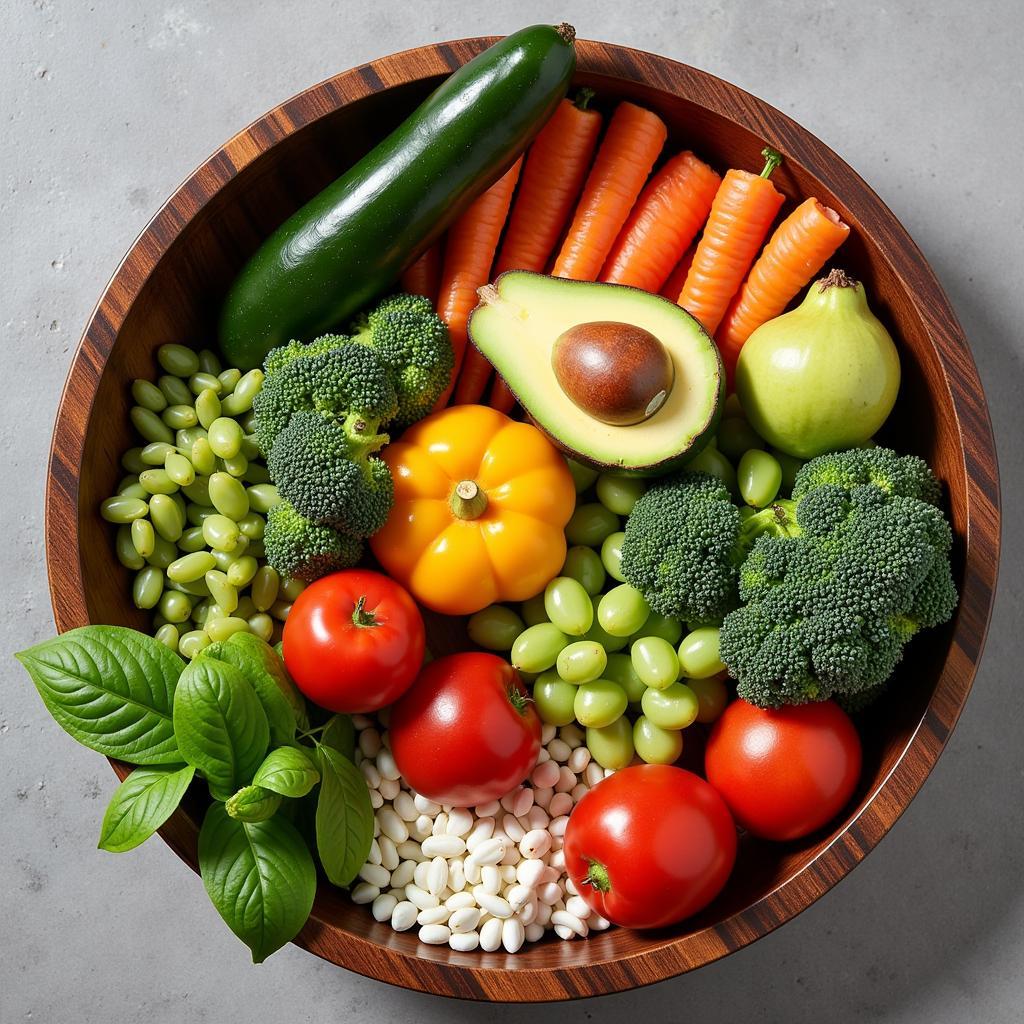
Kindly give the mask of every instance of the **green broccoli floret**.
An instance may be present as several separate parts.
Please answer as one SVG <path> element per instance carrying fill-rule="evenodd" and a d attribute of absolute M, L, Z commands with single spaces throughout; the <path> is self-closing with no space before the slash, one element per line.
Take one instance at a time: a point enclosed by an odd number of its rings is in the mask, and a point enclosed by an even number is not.
<path fill-rule="evenodd" d="M 796 531 L 791 502 L 781 501 L 761 511 L 742 512 L 733 505 L 726 486 L 717 478 L 703 472 L 684 472 L 656 483 L 636 503 L 626 523 L 621 565 L 626 581 L 643 593 L 650 606 L 660 614 L 682 619 L 692 624 L 717 622 L 737 604 L 737 572 L 754 540 L 763 533 L 786 535 Z"/>
<path fill-rule="evenodd" d="M 359 539 L 339 532 L 329 527 L 317 525 L 297 512 L 289 502 L 282 501 L 271 508 L 268 514 L 264 542 L 268 563 L 283 576 L 294 577 L 311 582 L 328 573 L 351 567 L 359 562 L 363 552 L 363 544 Z"/>
<path fill-rule="evenodd" d="M 427 415 L 449 382 L 454 360 L 447 327 L 435 312 L 432 303 L 421 295 L 399 294 L 384 299 L 374 310 L 360 318 L 351 327 L 353 341 L 366 345 L 374 351 L 388 370 L 398 396 L 398 409 L 394 425 L 396 429 L 404 428 Z"/>
<path fill-rule="evenodd" d="M 900 455 L 891 449 L 877 447 L 866 449 L 856 449 L 819 456 L 806 463 L 797 473 L 791 497 L 797 500 L 810 490 L 825 484 L 830 484 L 848 489 L 860 484 L 872 484 L 889 495 L 911 497 L 937 505 L 940 499 L 940 488 L 926 461 L 914 455 Z"/>
<path fill-rule="evenodd" d="M 268 353 L 264 365 L 264 370 L 267 375 L 275 373 L 288 363 L 298 359 L 319 355 L 348 343 L 351 339 L 344 335 L 326 334 L 309 343 L 293 340 L 285 345 L 273 349 Z"/>
<path fill-rule="evenodd" d="M 397 397 L 390 376 L 377 356 L 365 346 L 346 342 L 336 336 L 326 336 L 341 342 L 315 354 L 300 353 L 294 342 L 271 353 L 267 363 L 277 368 L 268 371 L 263 386 L 253 403 L 256 441 L 268 459 L 276 440 L 295 413 L 316 411 L 327 417 L 345 421 L 347 430 L 359 424 L 368 436 L 377 434 L 379 426 L 391 420 L 397 409 Z M 284 358 L 284 352 L 293 351 L 291 358 Z M 319 340 L 310 347 L 321 345 Z"/>
<path fill-rule="evenodd" d="M 298 412 L 293 415 L 274 443 L 267 463 L 269 472 L 283 498 L 292 504 L 299 513 L 316 523 L 362 538 L 370 536 L 384 524 L 393 503 L 393 484 L 387 465 L 379 459 L 370 457 L 388 440 L 385 434 L 363 433 L 361 420 L 336 421 L 316 412 Z"/>
<path fill-rule="evenodd" d="M 720 632 L 720 652 L 744 699 L 767 708 L 837 696 L 860 703 L 861 696 L 885 683 L 902 657 L 905 645 L 919 630 L 948 621 L 958 600 L 949 562 L 952 533 L 939 507 L 904 490 L 930 497 L 938 486 L 887 449 L 822 456 L 806 464 L 796 504 L 797 533 L 791 536 L 761 536 L 739 570 L 739 596 L 743 606 L 727 614 Z M 876 462 L 862 462 L 861 455 L 875 456 Z"/>

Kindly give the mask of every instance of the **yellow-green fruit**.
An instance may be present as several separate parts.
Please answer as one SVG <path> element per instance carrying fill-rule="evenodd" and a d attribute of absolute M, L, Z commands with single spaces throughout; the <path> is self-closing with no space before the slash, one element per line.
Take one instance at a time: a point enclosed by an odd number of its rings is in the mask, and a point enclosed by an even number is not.
<path fill-rule="evenodd" d="M 827 452 L 858 446 L 868 440 L 883 424 L 895 403 L 900 381 L 900 360 L 890 334 L 869 309 L 863 286 L 840 271 L 833 271 L 828 277 L 813 283 L 799 307 L 770 321 L 755 330 L 742 348 L 736 370 L 736 390 L 747 418 L 760 435 L 785 454 L 807 459 Z"/>

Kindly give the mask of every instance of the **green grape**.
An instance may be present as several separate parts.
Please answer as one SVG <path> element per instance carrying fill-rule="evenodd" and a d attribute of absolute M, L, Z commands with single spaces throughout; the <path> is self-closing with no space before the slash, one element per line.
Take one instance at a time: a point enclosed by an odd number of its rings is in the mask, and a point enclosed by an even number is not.
<path fill-rule="evenodd" d="M 641 701 L 641 705 L 644 715 L 654 724 L 664 729 L 678 730 L 687 728 L 697 719 L 699 711 L 699 703 L 697 695 L 689 685 L 677 682 L 664 689 L 647 689 Z"/>
<path fill-rule="evenodd" d="M 689 680 L 687 685 L 694 693 L 698 702 L 698 709 L 696 720 L 702 724 L 710 724 L 717 720 L 728 703 L 728 691 L 723 675 L 719 674 L 708 678 Z"/>
<path fill-rule="evenodd" d="M 576 694 L 576 687 L 564 681 L 553 671 L 546 671 L 537 677 L 533 685 L 532 695 L 537 711 L 543 722 L 557 726 L 565 726 L 575 721 L 574 703 Z"/>
<path fill-rule="evenodd" d="M 641 680 L 633 666 L 630 655 L 622 653 L 613 653 L 608 655 L 607 664 L 602 676 L 620 685 L 626 693 L 628 702 L 632 704 L 640 703 L 644 695 L 648 690 L 647 685 Z"/>
<path fill-rule="evenodd" d="M 750 449 L 741 456 L 737 470 L 738 484 L 741 496 L 748 505 L 759 509 L 764 508 L 774 500 L 778 493 L 782 482 L 782 467 L 772 455 L 760 449 Z"/>
<path fill-rule="evenodd" d="M 602 728 L 588 727 L 586 731 L 586 744 L 594 760 L 604 768 L 617 770 L 628 766 L 634 757 L 633 729 L 627 717 L 621 716 L 611 724 Z"/>
<path fill-rule="evenodd" d="M 636 674 L 648 686 L 662 691 L 674 684 L 679 677 L 679 663 L 674 646 L 662 637 L 650 636 L 636 640 L 631 647 L 631 661 Z"/>
<path fill-rule="evenodd" d="M 796 457 L 786 454 L 775 448 L 771 448 L 770 453 L 780 464 L 782 475 L 780 493 L 785 497 L 789 497 L 792 491 L 797 473 L 804 464 L 804 461 Z"/>
<path fill-rule="evenodd" d="M 673 764 L 682 753 L 683 745 L 682 733 L 677 730 L 667 730 L 657 725 L 642 714 L 633 724 L 633 742 L 636 753 L 648 764 Z"/>
<path fill-rule="evenodd" d="M 644 637 L 661 637 L 674 647 L 678 644 L 682 636 L 683 626 L 679 620 L 662 615 L 653 610 L 640 629 L 630 637 L 631 642 Z"/>
<path fill-rule="evenodd" d="M 606 537 L 618 530 L 620 526 L 618 517 L 602 505 L 596 502 L 578 505 L 565 528 L 565 536 L 570 544 L 596 547 L 602 543 Z"/>
<path fill-rule="evenodd" d="M 527 672 L 540 672 L 550 668 L 555 664 L 558 654 L 569 642 L 568 638 L 551 623 L 540 623 L 529 627 L 517 637 L 511 649 L 511 661 L 514 666 Z"/>
<path fill-rule="evenodd" d="M 586 592 L 592 596 L 600 593 L 605 585 L 606 573 L 600 557 L 597 552 L 588 547 L 580 545 L 569 548 L 560 575 L 572 578 L 581 584 Z"/>
<path fill-rule="evenodd" d="M 568 467 L 572 476 L 576 492 L 581 493 L 585 491 L 592 485 L 598 476 L 598 471 L 579 463 L 572 459 L 567 459 Z"/>
<path fill-rule="evenodd" d="M 504 652 L 510 651 L 515 640 L 525 629 L 525 623 L 515 611 L 502 605 L 494 604 L 470 616 L 467 626 L 468 635 L 474 644 L 489 650 Z"/>
<path fill-rule="evenodd" d="M 590 596 L 580 582 L 567 576 L 560 576 L 549 582 L 544 592 L 544 607 L 548 619 L 564 633 L 573 636 L 581 636 L 587 633 L 593 622 L 593 608 Z"/>
<path fill-rule="evenodd" d="M 598 607 L 598 620 L 602 628 L 613 636 L 628 637 L 640 628 L 650 613 L 650 609 L 641 593 L 628 584 L 623 583 L 609 591 L 601 598 Z"/>
<path fill-rule="evenodd" d="M 719 654 L 719 631 L 717 627 L 701 627 L 688 634 L 681 643 L 678 649 L 678 656 L 682 675 L 690 679 L 704 679 L 719 673 L 725 668 Z"/>
<path fill-rule="evenodd" d="M 574 702 L 575 716 L 578 722 L 586 727 L 603 728 L 611 724 L 623 715 L 628 703 L 625 690 L 617 684 L 605 679 L 599 679 L 579 685 Z"/>
<path fill-rule="evenodd" d="M 592 601 L 592 606 L 594 613 L 593 622 L 589 631 L 584 635 L 583 639 L 600 643 L 608 653 L 619 651 L 628 645 L 629 641 L 628 637 L 613 636 L 605 631 L 599 622 L 597 612 L 600 601 L 600 596 L 593 596 Z"/>
<path fill-rule="evenodd" d="M 544 593 L 542 592 L 521 603 L 520 608 L 520 614 L 527 627 L 530 627 L 541 623 L 548 622 L 547 614 L 545 608 Z"/>
<path fill-rule="evenodd" d="M 708 446 L 686 463 L 686 470 L 703 472 L 716 477 L 724 483 L 730 494 L 734 499 L 738 497 L 736 474 L 733 466 L 725 456 L 714 447 Z"/>
<path fill-rule="evenodd" d="M 624 582 L 625 578 L 621 569 L 621 553 L 622 545 L 625 535 L 624 531 L 618 531 L 609 535 L 602 543 L 600 555 L 603 566 L 609 576 L 620 582 Z"/>
<path fill-rule="evenodd" d="M 598 477 L 596 485 L 596 495 L 603 506 L 616 515 L 625 516 L 631 512 L 638 499 L 644 494 L 647 488 L 646 481 L 640 478 L 603 473 Z"/>
<path fill-rule="evenodd" d="M 722 421 L 717 434 L 717 450 L 732 462 L 736 462 L 745 451 L 752 449 L 764 448 L 764 441 L 754 430 L 745 418 L 737 417 L 731 417 Z"/>
<path fill-rule="evenodd" d="M 558 653 L 556 663 L 557 673 L 565 681 L 576 684 L 585 683 L 598 679 L 602 674 L 607 663 L 607 655 L 605 650 L 600 644 L 593 641 L 582 640 L 569 644 Z"/>

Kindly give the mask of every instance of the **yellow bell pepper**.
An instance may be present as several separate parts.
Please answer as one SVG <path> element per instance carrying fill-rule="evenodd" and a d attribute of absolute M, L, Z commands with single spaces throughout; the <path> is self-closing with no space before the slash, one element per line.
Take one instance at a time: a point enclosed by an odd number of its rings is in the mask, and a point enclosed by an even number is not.
<path fill-rule="evenodd" d="M 395 502 L 386 524 L 371 540 L 372 551 L 385 571 L 408 588 L 418 601 L 437 612 L 453 615 L 471 614 L 494 602 L 524 600 L 538 593 L 559 572 L 567 552 L 563 530 L 575 507 L 575 489 L 564 458 L 538 429 L 482 405 L 461 405 L 437 412 L 415 425 L 381 453 L 394 478 Z"/>

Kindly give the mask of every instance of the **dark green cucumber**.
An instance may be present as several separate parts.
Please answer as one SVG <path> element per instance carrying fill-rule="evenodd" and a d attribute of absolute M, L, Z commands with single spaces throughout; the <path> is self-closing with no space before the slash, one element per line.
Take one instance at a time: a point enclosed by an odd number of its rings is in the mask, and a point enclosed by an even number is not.
<path fill-rule="evenodd" d="M 252 256 L 230 288 L 220 317 L 219 340 L 227 363 L 244 369 L 260 365 L 269 349 L 295 338 L 306 340 L 337 325 L 395 282 L 402 269 L 428 247 L 475 197 L 491 185 L 523 151 L 566 94 L 575 66 L 572 26 L 530 26 L 503 39 L 452 74 L 404 123 L 344 174 L 282 224 Z"/>

